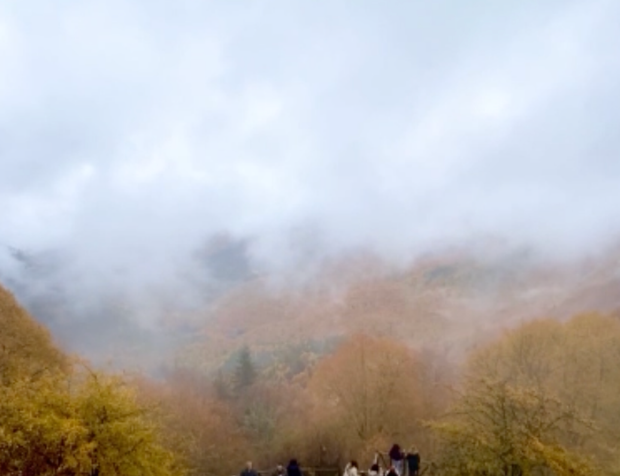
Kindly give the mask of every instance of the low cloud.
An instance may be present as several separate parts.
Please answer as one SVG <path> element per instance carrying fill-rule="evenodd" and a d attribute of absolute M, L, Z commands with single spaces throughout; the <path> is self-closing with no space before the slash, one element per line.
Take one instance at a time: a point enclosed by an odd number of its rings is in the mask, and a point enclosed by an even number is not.
<path fill-rule="evenodd" d="M 616 131 L 620 113 L 619 5 L 611 1 L 511 2 L 496 7 L 484 2 L 439 1 L 429 5 L 403 3 L 386 6 L 327 1 L 304 5 L 278 1 L 242 6 L 222 1 L 165 3 L 136 1 L 63 2 L 52 7 L 43 2 L 3 2 L 0 13 L 0 243 L 36 252 L 56 249 L 67 254 L 64 275 L 72 287 L 90 290 L 130 286 L 147 294 L 155 287 L 206 278 L 192 268 L 196 252 L 212 235 L 224 231 L 248 240 L 248 252 L 257 267 L 276 273 L 294 273 L 327 256 L 366 246 L 396 263 L 439 244 L 463 243 L 491 235 L 506 238 L 511 244 L 533 244 L 548 253 L 576 253 L 611 242 L 620 231 L 620 141 Z M 3 254 L 0 263 L 10 276 L 14 260 Z"/>

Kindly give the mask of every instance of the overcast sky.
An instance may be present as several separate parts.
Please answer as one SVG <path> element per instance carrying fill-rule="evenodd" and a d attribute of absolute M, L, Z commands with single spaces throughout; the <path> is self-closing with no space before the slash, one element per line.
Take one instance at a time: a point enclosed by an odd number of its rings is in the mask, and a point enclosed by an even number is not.
<path fill-rule="evenodd" d="M 620 2 L 613 0 L 545 0 L 325 1 L 59 0 L 1 0 L 0 5 L 0 244 L 36 249 L 71 246 L 82 266 L 101 273 L 121 262 L 130 263 L 137 274 L 160 272 L 211 233 L 220 230 L 257 237 L 252 248 L 258 258 L 280 265 L 297 252 L 288 245 L 290 229 L 307 230 L 333 251 L 366 244 L 392 256 L 421 249 L 432 243 L 464 239 L 481 234 L 497 234 L 558 249 L 597 244 L 620 230 Z"/>

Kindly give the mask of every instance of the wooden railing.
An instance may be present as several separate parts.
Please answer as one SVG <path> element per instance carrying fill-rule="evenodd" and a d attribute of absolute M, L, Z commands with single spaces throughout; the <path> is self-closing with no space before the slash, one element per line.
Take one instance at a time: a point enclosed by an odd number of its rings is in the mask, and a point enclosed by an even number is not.
<path fill-rule="evenodd" d="M 305 476 L 340 476 L 341 470 L 337 467 L 301 467 L 302 474 Z M 258 476 L 272 476 L 276 473 L 276 468 L 266 470 L 255 470 Z M 234 476 L 239 476 L 237 475 L 231 475 Z"/>
<path fill-rule="evenodd" d="M 342 472 L 342 469 L 335 467 L 302 467 L 301 469 L 303 476 L 341 476 Z M 436 474 L 437 468 L 433 462 L 422 462 L 418 476 L 428 475 L 429 476 Z M 268 470 L 256 470 L 257 476 L 273 476 L 276 470 L 275 468 Z M 365 470 L 359 470 L 358 474 L 361 476 L 366 476 L 368 472 Z M 404 476 L 409 476 L 408 472 L 406 469 Z M 235 476 L 239 475 L 231 475 Z"/>

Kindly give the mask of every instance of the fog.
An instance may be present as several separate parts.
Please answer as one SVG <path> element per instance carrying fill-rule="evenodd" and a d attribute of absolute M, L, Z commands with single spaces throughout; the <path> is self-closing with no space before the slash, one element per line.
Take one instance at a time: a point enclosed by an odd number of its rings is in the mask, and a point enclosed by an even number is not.
<path fill-rule="evenodd" d="M 129 288 L 145 305 L 143 321 L 149 322 L 148 305 L 162 289 L 185 290 L 180 301 L 193 302 L 186 283 L 214 281 L 195 264 L 197 251 L 213 236 L 221 232 L 247 242 L 247 257 L 254 272 L 289 278 L 311 272 L 323 258 L 365 248 L 398 265 L 430 249 L 498 237 L 509 246 L 529 246 L 548 256 L 575 256 L 613 243 L 620 231 L 620 89 L 620 5 L 612 1 L 513 1 L 495 5 L 483 1 L 391 2 L 248 2 L 74 1 L 50 2 L 6 0 L 0 4 L 0 269 L 5 280 L 26 279 L 8 248 L 57 256 L 53 280 L 85 298 Z"/>

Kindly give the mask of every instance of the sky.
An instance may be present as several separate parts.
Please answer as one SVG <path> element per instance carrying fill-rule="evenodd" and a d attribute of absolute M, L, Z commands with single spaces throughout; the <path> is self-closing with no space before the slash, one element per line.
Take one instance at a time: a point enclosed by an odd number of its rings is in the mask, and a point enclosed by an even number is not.
<path fill-rule="evenodd" d="M 127 0 L 0 1 L 0 245 L 35 250 L 70 249 L 76 274 L 95 283 L 122 268 L 123 277 L 146 283 L 171 275 L 210 234 L 224 231 L 251 239 L 251 252 L 256 262 L 276 271 L 300 269 L 311 245 L 331 254 L 364 246 L 397 260 L 437 245 L 491 235 L 538 246 L 550 253 L 598 247 L 620 233 L 620 28 L 620 3 L 612 0 L 433 1 L 263 1 L 259 2 Z M 0 254 L 0 265 L 8 266 L 8 259 Z"/>

